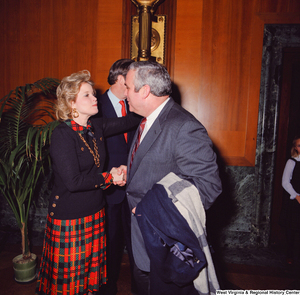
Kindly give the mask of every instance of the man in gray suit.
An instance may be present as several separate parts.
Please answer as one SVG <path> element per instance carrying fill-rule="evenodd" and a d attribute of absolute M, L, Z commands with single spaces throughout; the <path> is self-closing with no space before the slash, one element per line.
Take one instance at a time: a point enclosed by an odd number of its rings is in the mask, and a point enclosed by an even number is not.
<path fill-rule="evenodd" d="M 143 130 L 140 136 L 136 131 L 129 154 L 127 170 L 127 187 L 126 192 L 130 209 L 133 213 L 131 219 L 131 236 L 134 261 L 134 276 L 139 285 L 139 295 L 150 294 L 151 286 L 154 282 L 152 274 L 150 276 L 150 262 L 145 247 L 142 235 L 135 216 L 135 208 L 152 186 L 172 171 L 181 178 L 188 180 L 198 188 L 204 208 L 208 209 L 222 191 L 215 154 L 212 148 L 212 143 L 203 125 L 191 114 L 180 106 L 170 97 L 171 92 L 171 82 L 170 77 L 165 67 L 155 62 L 149 61 L 131 63 L 126 78 L 126 94 L 130 110 L 144 117 L 138 130 Z M 140 137 L 139 145 L 136 150 L 136 137 Z"/>

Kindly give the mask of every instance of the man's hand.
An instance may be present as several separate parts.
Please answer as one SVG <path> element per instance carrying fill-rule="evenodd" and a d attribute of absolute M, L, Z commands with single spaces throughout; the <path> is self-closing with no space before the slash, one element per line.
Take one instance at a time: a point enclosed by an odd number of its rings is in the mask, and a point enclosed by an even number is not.
<path fill-rule="evenodd" d="M 120 173 L 123 173 L 123 179 L 125 182 L 126 184 L 127 180 L 127 166 L 125 165 L 120 165 L 122 166 L 118 167 L 118 170 L 122 172 Z"/>
<path fill-rule="evenodd" d="M 126 180 L 124 180 L 124 176 L 123 169 L 113 167 L 110 172 L 113 178 L 113 184 L 115 185 L 124 186 L 126 184 Z M 125 177 L 126 179 L 126 176 Z"/>
<path fill-rule="evenodd" d="M 300 205 L 300 195 L 298 195 L 297 194 L 296 199 Z"/>

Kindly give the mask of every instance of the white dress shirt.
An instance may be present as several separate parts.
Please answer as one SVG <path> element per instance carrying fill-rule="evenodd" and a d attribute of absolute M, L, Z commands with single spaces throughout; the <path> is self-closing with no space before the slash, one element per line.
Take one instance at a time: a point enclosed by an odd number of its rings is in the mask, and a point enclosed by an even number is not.
<path fill-rule="evenodd" d="M 112 93 L 111 89 L 109 89 L 107 93 L 108 96 L 111 102 L 118 117 L 122 117 L 122 111 L 121 113 L 122 107 L 120 103 L 121 100 Z M 125 106 L 126 112 L 127 114 L 126 104 L 125 102 Z"/>
<path fill-rule="evenodd" d="M 159 115 L 162 110 L 168 101 L 169 101 L 170 97 L 167 99 L 155 110 L 147 117 L 145 118 L 147 119 L 144 130 L 141 136 L 140 143 L 141 143 L 144 138 L 154 122 Z"/>
<path fill-rule="evenodd" d="M 296 164 L 293 160 L 289 159 L 286 164 L 283 174 L 282 179 L 282 185 L 285 190 L 290 194 L 290 199 L 295 199 L 297 195 L 300 195 L 299 193 L 295 191 L 291 183 L 291 181 L 293 174 L 294 168 Z M 300 155 L 299 155 L 293 159 L 297 160 L 295 161 L 300 161 Z"/>

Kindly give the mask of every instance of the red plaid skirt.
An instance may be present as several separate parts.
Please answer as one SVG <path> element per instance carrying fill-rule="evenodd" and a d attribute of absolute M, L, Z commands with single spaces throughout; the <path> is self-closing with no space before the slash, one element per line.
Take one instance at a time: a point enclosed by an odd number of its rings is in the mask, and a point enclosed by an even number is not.
<path fill-rule="evenodd" d="M 52 219 L 48 214 L 43 251 L 36 290 L 36 294 L 49 294 L 53 295 L 60 294 L 64 295 L 79 294 L 85 295 L 89 292 L 98 291 L 100 285 L 106 283 L 107 278 L 106 267 L 106 240 L 104 228 L 105 224 L 105 218 L 104 208 L 100 212 L 83 218 L 70 220 L 64 220 Z"/>

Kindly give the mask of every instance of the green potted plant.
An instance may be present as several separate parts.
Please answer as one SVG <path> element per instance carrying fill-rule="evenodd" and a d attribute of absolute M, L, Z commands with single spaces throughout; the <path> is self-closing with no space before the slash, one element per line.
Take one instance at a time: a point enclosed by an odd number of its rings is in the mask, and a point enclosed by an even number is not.
<path fill-rule="evenodd" d="M 15 280 L 18 282 L 28 282 L 34 279 L 36 275 L 36 255 L 30 252 L 28 236 L 28 221 L 29 213 L 37 183 L 46 166 L 50 166 L 48 146 L 53 129 L 58 125 L 53 116 L 53 106 L 56 89 L 59 84 L 59 80 L 50 78 L 44 78 L 32 84 L 28 84 L 18 87 L 5 96 L 0 101 L 0 194 L 4 196 L 13 212 L 18 226 L 20 228 L 22 240 L 22 254 L 14 258 L 13 262 L 15 273 Z"/>

